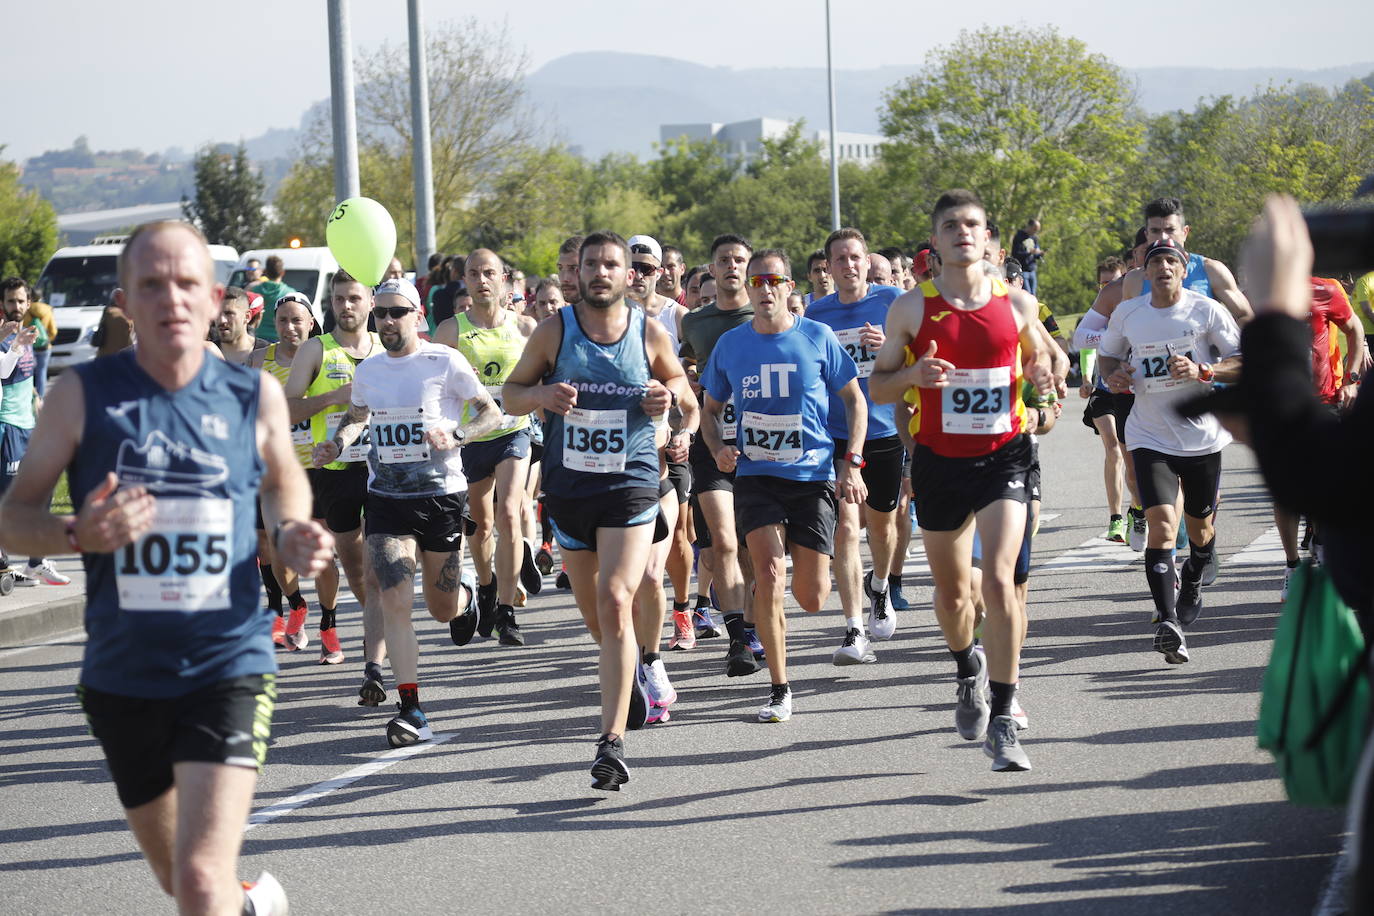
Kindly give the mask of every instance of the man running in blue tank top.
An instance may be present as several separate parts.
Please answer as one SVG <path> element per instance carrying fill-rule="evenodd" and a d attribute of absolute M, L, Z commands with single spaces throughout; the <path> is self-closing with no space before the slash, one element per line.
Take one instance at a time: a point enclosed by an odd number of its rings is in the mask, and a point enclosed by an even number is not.
<path fill-rule="evenodd" d="M 132 831 L 165 893 L 175 896 L 180 912 L 284 913 L 288 904 L 279 884 L 266 871 L 245 890 L 235 876 L 239 845 L 268 741 L 276 688 L 270 614 L 260 609 L 253 499 L 258 495 L 280 561 L 308 577 L 332 560 L 332 536 L 311 519 L 309 485 L 291 444 L 286 403 L 278 381 L 264 373 L 207 356 L 205 337 L 222 295 L 204 239 L 191 224 L 169 221 L 141 225 L 130 237 L 118 260 L 126 309 L 140 331 L 136 347 L 78 366 L 54 387 L 31 441 L 28 457 L 0 509 L 6 546 L 34 554 L 79 551 L 87 574 L 86 644 L 78 693 L 92 733 L 100 742 Z M 53 515 L 49 509 L 54 486 L 65 469 L 77 515 Z"/>
<path fill-rule="evenodd" d="M 1243 324 L 1254 315 L 1246 298 L 1239 288 L 1233 275 L 1224 263 L 1191 252 L 1183 282 L 1183 288 L 1220 302 L 1238 324 Z M 1151 245 L 1163 238 L 1169 238 L 1185 249 L 1191 227 L 1186 222 L 1179 198 L 1157 198 L 1144 207 L 1146 242 Z M 1150 285 L 1144 268 L 1129 271 L 1122 281 L 1121 302 L 1150 292 Z"/>
<path fill-rule="evenodd" d="M 837 496 L 856 507 L 867 495 L 859 463 L 833 460 L 834 404 L 841 403 L 847 442 L 864 443 L 868 414 L 855 363 L 828 325 L 790 313 L 786 303 L 794 287 L 789 259 L 781 249 L 755 251 L 746 267 L 748 295 L 755 315 L 750 322 L 721 335 L 701 377 L 706 392 L 703 437 L 721 472 L 735 473 L 734 504 L 737 527 L 745 536 L 755 575 L 754 620 L 764 647 L 771 678 L 770 700 L 757 712 L 760 722 L 784 722 L 792 716 L 792 698 L 787 671 L 784 604 L 786 554 L 793 562 L 792 591 L 804 611 L 818 612 L 830 592 L 830 559 L 834 552 Z M 723 411 L 732 395 L 737 406 L 738 434 L 735 442 L 724 440 Z"/>
<path fill-rule="evenodd" d="M 625 302 L 631 275 L 629 245 L 615 232 L 597 232 L 585 237 L 579 251 L 580 302 L 563 308 L 536 328 L 502 390 L 505 412 L 518 417 L 542 407 L 547 417 L 543 463 L 545 504 L 566 563 L 576 602 L 594 640 L 600 645 L 601 733 L 592 769 L 593 788 L 615 791 L 630 778 L 624 758 L 623 736 L 625 729 L 643 727 L 647 711 L 643 693 L 634 687 L 638 652 L 633 625 L 634 595 L 644 572 L 652 543 L 669 532 L 657 532 L 659 484 L 658 438 L 668 428 L 657 421 L 676 405 L 690 429 L 698 407 L 665 329 Z"/>

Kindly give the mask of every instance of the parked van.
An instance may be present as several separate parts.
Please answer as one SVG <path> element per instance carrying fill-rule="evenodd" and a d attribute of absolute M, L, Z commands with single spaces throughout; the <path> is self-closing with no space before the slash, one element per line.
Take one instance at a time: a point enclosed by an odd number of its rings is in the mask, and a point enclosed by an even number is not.
<path fill-rule="evenodd" d="M 229 277 L 228 285 L 244 286 L 248 260 L 257 260 L 264 268 L 268 257 L 277 256 L 283 260 L 285 271 L 282 279 L 288 286 L 305 295 L 311 300 L 316 320 L 323 326 L 330 302 L 332 277 L 340 267 L 327 247 L 256 249 L 242 253 Z"/>
<path fill-rule="evenodd" d="M 52 307 L 57 333 L 52 346 L 49 374 L 54 374 L 69 366 L 94 358 L 96 351 L 89 341 L 117 285 L 117 259 L 128 237 L 121 236 L 96 237 L 90 245 L 63 248 L 54 253 L 40 275 L 35 292 L 35 299 Z M 234 248 L 221 245 L 210 245 L 217 282 L 227 282 L 239 259 Z"/>

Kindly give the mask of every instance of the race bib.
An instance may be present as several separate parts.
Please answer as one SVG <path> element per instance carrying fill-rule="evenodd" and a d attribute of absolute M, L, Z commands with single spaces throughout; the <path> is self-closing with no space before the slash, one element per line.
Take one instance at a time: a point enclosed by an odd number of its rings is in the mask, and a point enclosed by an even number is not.
<path fill-rule="evenodd" d="M 502 389 L 503 385 L 484 385 L 485 389 L 501 412 L 500 429 L 512 429 L 519 425 L 521 419 L 504 413 L 501 397 Z"/>
<path fill-rule="evenodd" d="M 313 447 L 313 440 L 311 432 L 311 419 L 306 420 L 291 426 L 291 443 L 299 451 L 307 451 Z"/>
<path fill-rule="evenodd" d="M 1004 366 L 984 369 L 954 369 L 947 375 L 950 384 L 942 390 L 942 431 L 951 434 L 984 435 L 1011 432 L 1011 368 Z"/>
<path fill-rule="evenodd" d="M 573 408 L 564 418 L 563 466 L 571 470 L 594 473 L 616 473 L 624 471 L 627 434 L 627 411 L 623 409 L 615 410 L 598 410 Z"/>
<path fill-rule="evenodd" d="M 844 350 L 854 361 L 857 367 L 859 378 L 868 378 L 872 374 L 878 350 L 871 350 L 861 343 L 860 338 L 863 328 L 850 328 L 834 332 Z"/>
<path fill-rule="evenodd" d="M 384 464 L 426 462 L 430 456 L 422 407 L 402 407 L 398 408 L 379 408 L 371 411 L 370 423 L 373 442 L 379 461 Z"/>
<path fill-rule="evenodd" d="M 154 520 L 150 530 L 137 540 L 121 549 L 116 556 L 116 585 L 121 609 L 127 611 L 218 611 L 230 608 L 230 546 L 233 518 L 232 502 L 227 499 L 175 498 L 156 498 L 154 506 Z"/>
<path fill-rule="evenodd" d="M 345 449 L 336 460 L 342 462 L 356 462 L 365 461 L 371 448 L 371 428 L 370 424 L 363 427 L 357 439 Z M 339 411 L 329 433 L 331 439 L 335 437 L 347 411 Z"/>
<path fill-rule="evenodd" d="M 1132 348 L 1132 356 L 1137 368 L 1135 387 L 1138 391 L 1158 393 L 1192 385 L 1192 380 L 1172 378 L 1168 364 L 1169 360 L 1174 354 L 1193 360 L 1193 349 L 1194 342 L 1192 337 L 1182 337 L 1173 340 L 1144 344 Z"/>
<path fill-rule="evenodd" d="M 734 442 L 738 436 L 738 418 L 732 395 L 723 405 L 721 420 L 722 426 L 722 441 L 727 442 Z"/>
<path fill-rule="evenodd" d="M 803 454 L 802 441 L 802 418 L 801 414 L 774 415 L 745 411 L 743 415 L 743 430 L 744 434 L 743 451 L 748 458 L 755 460 L 778 462 L 792 462 L 800 460 Z"/>

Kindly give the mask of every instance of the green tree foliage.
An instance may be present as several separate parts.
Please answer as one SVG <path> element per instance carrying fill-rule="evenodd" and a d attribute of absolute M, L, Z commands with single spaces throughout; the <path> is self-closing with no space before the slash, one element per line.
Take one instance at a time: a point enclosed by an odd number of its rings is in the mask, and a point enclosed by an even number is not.
<path fill-rule="evenodd" d="M 1131 114 L 1132 90 L 1122 71 L 1106 57 L 1089 53 L 1084 43 L 1047 28 L 1035 30 L 1001 27 L 962 33 L 955 43 L 931 51 L 924 72 L 897 85 L 887 95 L 881 123 L 889 141 L 883 148 L 887 194 L 872 193 L 870 203 L 881 212 L 859 214 L 861 227 L 870 219 L 912 240 L 929 234 L 929 211 L 941 191 L 955 186 L 976 189 L 1007 238 L 1030 217 L 1040 217 L 1045 225 L 1040 240 L 1049 254 L 1042 266 L 1041 291 L 1047 302 L 1071 311 L 1091 301 L 1094 263 L 1105 250 L 1114 250 L 1126 180 L 1138 155 L 1144 131 Z"/>
<path fill-rule="evenodd" d="M 56 213 L 50 203 L 34 191 L 26 188 L 21 184 L 19 170 L 16 163 L 0 160 L 0 276 L 20 276 L 31 283 L 36 281 L 44 265 L 57 246 L 58 234 Z"/>
<path fill-rule="evenodd" d="M 211 146 L 201 149 L 194 158 L 195 194 L 193 199 L 181 198 L 184 217 L 201 228 L 210 243 L 229 245 L 242 252 L 258 246 L 263 238 L 266 222 L 264 211 L 265 184 L 261 176 L 250 164 L 245 147 L 241 143 L 233 153 Z"/>
<path fill-rule="evenodd" d="M 1241 243 L 1266 194 L 1285 191 L 1304 203 L 1349 199 L 1363 178 L 1374 172 L 1374 93 L 1364 82 L 1353 81 L 1337 92 L 1313 87 L 1267 88 L 1250 99 L 1238 100 L 1228 96 L 1201 102 L 1192 112 L 1176 112 L 1151 119 L 1144 163 L 1148 166 L 1137 186 L 1150 190 L 1140 200 L 1169 195 L 1181 198 L 1191 227 L 1190 244 L 1212 257 L 1233 263 Z"/>

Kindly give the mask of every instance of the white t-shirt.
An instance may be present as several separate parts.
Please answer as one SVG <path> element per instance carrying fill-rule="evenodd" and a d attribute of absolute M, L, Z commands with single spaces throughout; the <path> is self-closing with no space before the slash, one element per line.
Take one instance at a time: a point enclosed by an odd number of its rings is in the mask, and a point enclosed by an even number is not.
<path fill-rule="evenodd" d="M 399 358 L 384 351 L 364 359 L 355 370 L 352 391 L 352 403 L 370 410 L 369 492 L 402 499 L 463 493 L 467 487 L 458 448 L 440 452 L 427 446 L 425 432 L 439 425 L 452 432 L 461 418 L 463 402 L 475 397 L 482 386 L 470 364 L 456 349 L 423 340 L 416 352 Z"/>
<path fill-rule="evenodd" d="M 1208 390 L 1205 382 L 1171 379 L 1166 365 L 1172 354 L 1183 355 L 1198 363 L 1239 355 L 1240 333 L 1235 321 L 1220 303 L 1185 288 L 1179 303 L 1167 308 L 1154 308 L 1149 293 L 1120 303 L 1113 312 L 1098 348 L 1099 355 L 1127 361 L 1134 368 L 1133 387 L 1136 397 L 1125 427 L 1127 449 L 1146 448 L 1178 457 L 1216 453 L 1231 442 L 1231 437 L 1212 414 L 1187 419 L 1176 412 L 1177 404 Z"/>
<path fill-rule="evenodd" d="M 663 326 L 672 341 L 672 353 L 677 354 L 680 349 L 680 341 L 678 333 L 680 315 L 686 314 L 687 310 L 683 305 L 669 299 L 659 313 L 654 316 Z"/>

